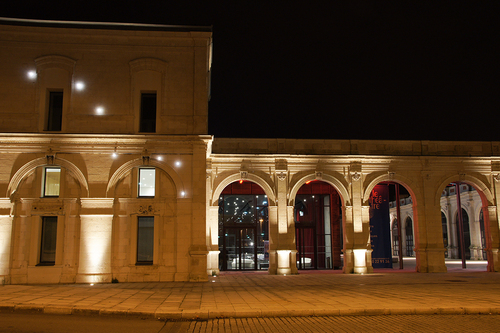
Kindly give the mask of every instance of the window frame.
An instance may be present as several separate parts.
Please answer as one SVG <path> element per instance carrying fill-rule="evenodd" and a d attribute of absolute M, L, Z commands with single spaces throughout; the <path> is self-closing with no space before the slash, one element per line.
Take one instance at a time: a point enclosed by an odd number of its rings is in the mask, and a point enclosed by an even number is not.
<path fill-rule="evenodd" d="M 52 132 L 62 132 L 62 124 L 64 105 L 64 90 L 50 90 L 50 88 L 47 92 L 47 110 L 46 123 L 45 130 Z M 60 97 L 60 106 L 58 105 L 57 109 L 55 109 L 56 97 Z"/>
<path fill-rule="evenodd" d="M 61 167 L 55 166 L 47 166 L 43 168 L 43 172 L 42 191 L 42 197 L 49 198 L 56 198 L 60 197 L 61 193 L 61 177 L 62 171 Z M 49 170 L 50 169 L 55 169 L 59 170 L 59 177 L 58 186 L 59 186 L 58 190 L 58 194 L 56 195 L 47 194 L 47 178 L 48 180 L 47 174 L 47 170 Z"/>
<path fill-rule="evenodd" d="M 154 198 L 156 195 L 156 183 L 157 179 L 156 172 L 156 168 L 152 167 L 140 167 L 138 168 L 137 179 L 137 197 L 140 198 Z M 142 195 L 141 192 L 141 171 L 143 171 L 144 170 L 153 170 L 154 172 L 153 191 L 153 195 Z"/>
<path fill-rule="evenodd" d="M 153 265 L 154 261 L 155 253 L 155 216 L 137 216 L 137 226 L 136 259 L 136 265 Z M 150 238 L 147 241 L 151 243 L 147 245 L 149 254 L 146 254 L 151 256 L 151 260 L 140 260 L 140 251 L 142 247 L 141 244 L 143 244 L 146 240 L 141 241 L 141 222 L 152 222 L 152 231 L 148 238 Z"/>
<path fill-rule="evenodd" d="M 38 266 L 53 266 L 56 264 L 57 248 L 58 221 L 58 216 L 42 216 L 40 235 L 40 241 L 38 261 Z M 53 237 L 55 238 L 53 241 L 53 260 L 48 260 L 43 256 L 46 251 L 45 246 L 47 241 L 46 236 L 47 224 L 50 222 L 56 224 L 52 228 Z"/>
<path fill-rule="evenodd" d="M 139 133 L 157 133 L 157 125 L 158 103 L 158 93 L 155 91 L 142 91 L 140 94 L 139 124 Z M 148 109 L 154 105 L 154 110 Z M 151 100 L 154 95 L 154 104 Z M 152 130 L 148 128 L 152 126 Z M 146 115 L 151 116 L 146 118 Z M 152 125 L 150 124 L 152 121 Z"/>

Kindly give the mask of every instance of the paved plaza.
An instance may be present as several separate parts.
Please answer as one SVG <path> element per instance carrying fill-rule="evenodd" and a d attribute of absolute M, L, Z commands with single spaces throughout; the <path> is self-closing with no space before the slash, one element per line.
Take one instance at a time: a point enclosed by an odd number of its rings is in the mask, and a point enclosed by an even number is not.
<path fill-rule="evenodd" d="M 289 276 L 270 275 L 266 272 L 224 273 L 216 277 L 210 277 L 208 282 L 122 283 L 109 284 L 33 285 L 0 285 L 0 312 L 38 312 L 60 314 L 138 315 L 163 319 L 192 319 L 262 317 L 312 316 L 405 314 L 485 314 L 489 313 L 500 314 L 500 274 L 471 269 L 451 269 L 446 273 L 423 274 L 409 271 L 387 270 L 365 275 L 343 274 L 333 271 L 315 271 Z"/>

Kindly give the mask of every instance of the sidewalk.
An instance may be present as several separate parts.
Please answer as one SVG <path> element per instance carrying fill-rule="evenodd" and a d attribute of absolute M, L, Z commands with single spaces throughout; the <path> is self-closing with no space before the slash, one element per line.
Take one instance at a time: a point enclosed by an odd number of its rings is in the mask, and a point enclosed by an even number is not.
<path fill-rule="evenodd" d="M 208 282 L 198 283 L 182 282 L 97 284 L 92 286 L 87 284 L 59 285 L 0 285 L 0 312 L 23 311 L 64 314 L 103 315 L 129 315 L 153 317 L 163 319 L 200 319 L 230 317 L 316 316 L 349 315 L 426 314 L 500 313 L 500 273 L 489 273 L 466 270 L 431 274 L 407 272 L 396 273 L 386 272 L 365 275 L 343 274 L 331 271 L 316 271 L 290 276 L 269 275 L 265 272 L 228 273 L 215 277 L 210 277 Z"/>

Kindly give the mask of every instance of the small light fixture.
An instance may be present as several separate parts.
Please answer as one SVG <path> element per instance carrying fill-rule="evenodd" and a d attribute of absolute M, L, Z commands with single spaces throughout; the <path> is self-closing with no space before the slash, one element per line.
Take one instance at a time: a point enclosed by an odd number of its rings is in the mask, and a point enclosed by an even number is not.
<path fill-rule="evenodd" d="M 159 161 L 163 161 L 163 157 L 162 156 L 158 156 L 157 159 Z"/>
<path fill-rule="evenodd" d="M 75 88 L 77 91 L 81 91 L 84 90 L 85 86 L 85 84 L 81 81 L 77 81 L 75 84 Z"/>
<path fill-rule="evenodd" d="M 114 152 L 112 154 L 112 158 L 114 159 L 118 157 L 118 155 L 116 151 L 116 147 L 115 146 Z"/>
<path fill-rule="evenodd" d="M 185 196 L 185 192 L 183 191 L 181 191 L 181 197 L 184 197 Z"/>
<path fill-rule="evenodd" d="M 91 282 L 90 286 L 94 286 L 93 282 L 92 284 Z"/>
<path fill-rule="evenodd" d="M 175 164 L 176 167 L 180 167 L 181 166 L 181 162 L 180 161 L 176 161 Z"/>
<path fill-rule="evenodd" d="M 37 78 L 37 72 L 35 70 L 31 70 L 27 72 L 27 74 L 28 78 L 33 80 Z"/>
<path fill-rule="evenodd" d="M 104 107 L 100 106 L 97 106 L 95 109 L 96 114 L 99 115 L 103 115 L 104 113 Z"/>

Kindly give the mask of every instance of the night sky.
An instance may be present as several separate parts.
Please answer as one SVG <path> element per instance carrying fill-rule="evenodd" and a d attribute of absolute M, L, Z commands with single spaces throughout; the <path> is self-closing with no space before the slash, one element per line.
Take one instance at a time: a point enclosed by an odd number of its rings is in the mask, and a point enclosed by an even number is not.
<path fill-rule="evenodd" d="M 9 3 L 10 8 L 1 8 L 0 16 L 20 18 L 213 26 L 214 54 L 212 73 L 212 93 L 209 105 L 209 133 L 219 137 L 263 138 L 367 139 L 422 140 L 477 140 L 498 141 L 500 89 L 499 62 L 499 10 L 494 1 L 390 1 L 368 1 L 352 0 L 341 5 L 336 3 L 321 5 L 303 1 L 227 1 L 223 4 L 206 1 L 195 2 L 189 1 L 103 1 L 95 5 L 72 1 L 21 1 Z"/>

